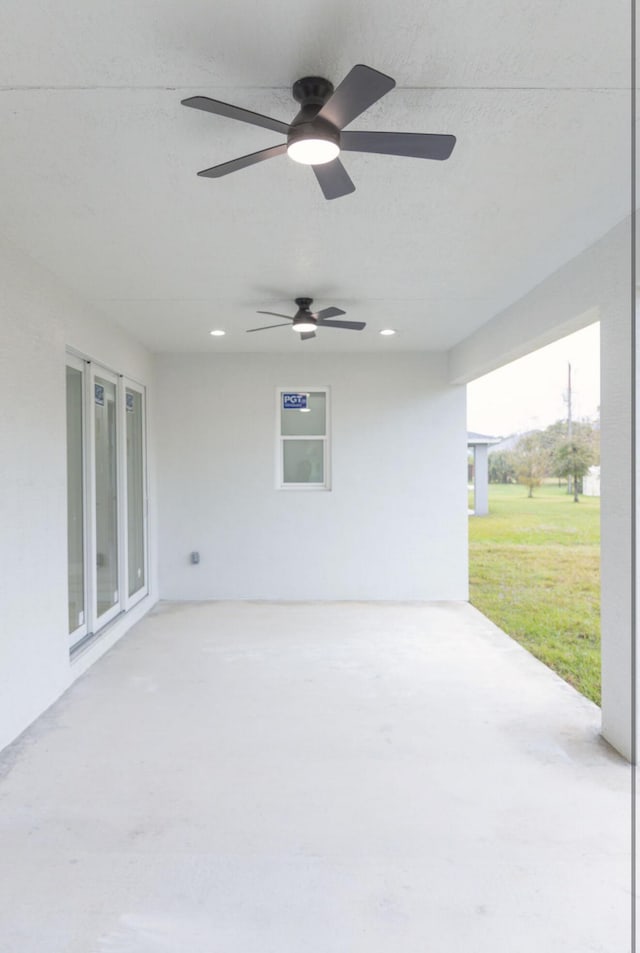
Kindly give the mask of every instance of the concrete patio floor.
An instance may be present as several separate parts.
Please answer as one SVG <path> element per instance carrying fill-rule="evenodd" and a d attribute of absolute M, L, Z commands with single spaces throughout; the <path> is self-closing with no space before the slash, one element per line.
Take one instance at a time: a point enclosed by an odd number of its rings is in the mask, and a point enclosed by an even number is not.
<path fill-rule="evenodd" d="M 0 896 L 0 949 L 5 953 L 471 953 L 625 953 L 630 950 L 630 768 L 598 737 L 599 711 L 466 604 L 276 603 L 162 604 L 74 685 L 59 702 L 0 757 L 0 829 L 3 875 Z"/>

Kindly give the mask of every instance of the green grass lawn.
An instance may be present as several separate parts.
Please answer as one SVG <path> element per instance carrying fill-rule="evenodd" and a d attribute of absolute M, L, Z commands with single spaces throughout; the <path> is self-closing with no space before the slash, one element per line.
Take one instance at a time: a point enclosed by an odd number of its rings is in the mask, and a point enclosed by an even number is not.
<path fill-rule="evenodd" d="M 599 618 L 600 582 L 600 499 L 582 497 L 577 505 L 565 489 L 550 484 L 534 489 L 534 498 L 528 499 L 526 486 L 491 485 L 489 489 L 489 516 L 469 518 L 470 556 L 470 599 L 473 604 L 506 632 L 590 699 L 600 705 L 600 622 Z"/>

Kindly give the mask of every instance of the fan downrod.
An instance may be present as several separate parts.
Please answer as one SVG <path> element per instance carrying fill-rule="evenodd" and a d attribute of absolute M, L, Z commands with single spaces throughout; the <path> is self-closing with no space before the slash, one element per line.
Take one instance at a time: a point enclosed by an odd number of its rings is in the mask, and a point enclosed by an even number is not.
<path fill-rule="evenodd" d="M 313 300 L 312 298 L 304 297 L 299 297 L 295 299 L 295 301 L 301 311 L 309 311 Z"/>
<path fill-rule="evenodd" d="M 324 78 L 315 76 L 308 76 L 298 80 L 293 84 L 292 91 L 293 98 L 303 106 L 313 105 L 320 107 L 330 98 L 334 91 L 334 86 L 330 81 Z"/>

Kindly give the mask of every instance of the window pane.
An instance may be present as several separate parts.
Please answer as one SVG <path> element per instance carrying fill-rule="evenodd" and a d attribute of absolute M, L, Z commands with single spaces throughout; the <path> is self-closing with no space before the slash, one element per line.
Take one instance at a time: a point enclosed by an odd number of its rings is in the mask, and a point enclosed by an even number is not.
<path fill-rule="evenodd" d="M 84 539 L 83 486 L 83 420 L 82 416 L 83 394 L 83 373 L 76 368 L 66 367 L 67 450 L 67 510 L 68 532 L 68 617 L 69 633 L 73 632 L 84 623 L 85 617 L 84 592 Z"/>
<path fill-rule="evenodd" d="M 284 483 L 324 483 L 324 440 L 283 440 L 283 465 Z"/>
<path fill-rule="evenodd" d="M 302 435 L 300 436 L 320 435 L 324 436 L 326 432 L 326 396 L 324 392 L 310 392 L 307 398 L 307 404 L 308 410 L 290 409 L 284 409 L 281 402 L 281 434 L 285 436 Z"/>
<path fill-rule="evenodd" d="M 94 396 L 95 420 L 95 465 L 96 531 L 97 599 L 97 612 L 98 618 L 118 602 L 117 493 L 116 418 L 116 386 L 96 376 Z"/>
<path fill-rule="evenodd" d="M 144 529 L 143 434 L 142 396 L 139 392 L 127 389 L 126 394 L 127 481 L 128 573 L 128 593 L 130 597 L 145 585 L 144 558 Z"/>

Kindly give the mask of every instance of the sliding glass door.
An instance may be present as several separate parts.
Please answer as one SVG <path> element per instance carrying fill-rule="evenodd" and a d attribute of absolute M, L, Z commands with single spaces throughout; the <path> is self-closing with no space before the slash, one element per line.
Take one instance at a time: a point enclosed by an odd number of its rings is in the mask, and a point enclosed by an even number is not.
<path fill-rule="evenodd" d="M 104 371 L 93 371 L 93 409 L 94 431 L 93 436 L 95 505 L 95 617 L 100 627 L 120 610 L 118 523 L 119 510 L 118 475 L 119 460 L 118 447 L 117 396 L 117 379 Z"/>
<path fill-rule="evenodd" d="M 68 596 L 70 641 L 72 646 L 101 628 L 147 594 L 147 554 L 145 420 L 145 393 L 142 387 L 88 361 L 69 356 L 67 364 L 67 478 L 68 500 Z"/>
<path fill-rule="evenodd" d="M 125 390 L 127 527 L 127 596 L 130 605 L 146 592 L 146 504 L 145 481 L 145 444 L 144 393 L 130 384 Z"/>

